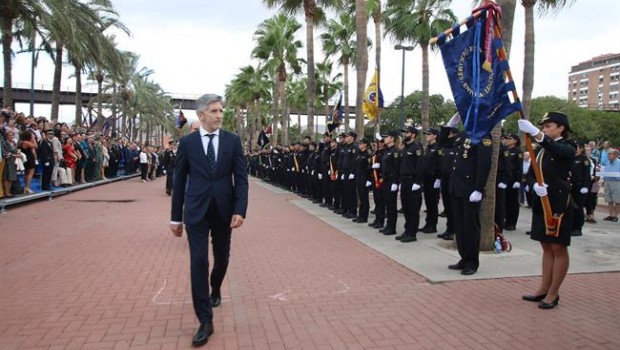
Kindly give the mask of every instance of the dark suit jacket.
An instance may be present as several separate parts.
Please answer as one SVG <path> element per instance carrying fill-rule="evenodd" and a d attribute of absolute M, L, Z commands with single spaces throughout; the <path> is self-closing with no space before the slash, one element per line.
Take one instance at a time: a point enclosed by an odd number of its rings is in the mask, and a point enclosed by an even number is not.
<path fill-rule="evenodd" d="M 187 225 L 195 225 L 206 216 L 211 202 L 215 200 L 220 216 L 225 222 L 229 222 L 234 214 L 245 217 L 248 203 L 248 183 L 246 163 L 241 144 L 240 138 L 235 134 L 220 129 L 217 159 L 214 171 L 207 171 L 207 160 L 199 132 L 194 132 L 182 138 L 179 142 L 176 161 L 172 201 L 171 221 L 183 222 Z"/>

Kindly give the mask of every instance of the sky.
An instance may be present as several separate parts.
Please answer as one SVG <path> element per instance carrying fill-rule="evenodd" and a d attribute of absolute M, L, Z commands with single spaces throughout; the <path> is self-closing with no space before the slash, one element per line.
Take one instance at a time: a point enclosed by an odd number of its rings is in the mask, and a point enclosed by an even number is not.
<path fill-rule="evenodd" d="M 249 56 L 255 44 L 253 35 L 260 23 L 276 14 L 277 9 L 267 9 L 260 0 L 235 0 L 219 1 L 185 0 L 168 1 L 158 0 L 111 0 L 122 21 L 131 30 L 131 36 L 117 35 L 120 49 L 136 52 L 140 57 L 140 64 L 154 71 L 152 79 L 173 96 L 194 98 L 206 93 L 223 94 L 226 87 L 243 66 L 259 63 Z M 603 54 L 620 52 L 620 0 L 577 0 L 572 6 L 556 14 L 549 14 L 543 17 L 536 16 L 535 25 L 536 36 L 534 97 L 550 95 L 567 98 L 568 76 L 571 66 Z M 389 36 L 382 41 L 382 65 L 381 88 L 387 105 L 401 94 L 402 51 L 392 49 L 396 43 Z M 521 91 L 523 64 L 524 10 L 517 0 L 510 65 L 520 95 Z M 422 51 L 418 48 L 405 55 L 405 71 L 404 94 L 408 95 L 422 86 Z M 431 52 L 429 56 L 430 78 L 430 93 L 453 99 L 439 52 Z M 30 54 L 19 54 L 13 60 L 13 82 L 16 87 L 30 87 Z M 53 77 L 53 66 L 50 59 L 42 56 L 36 70 L 35 87 L 51 89 Z M 471 13 L 472 0 L 453 0 L 451 8 L 458 19 L 464 19 Z M 72 90 L 76 80 L 68 77 L 72 74 L 72 67 L 65 65 L 63 69 L 63 89 Z M 350 69 L 350 104 L 354 105 L 356 80 L 355 71 Z M 371 80 L 375 65 L 373 49 L 369 54 L 369 69 L 365 86 Z M 65 106 L 61 111 L 61 120 L 69 121 L 73 119 L 73 109 Z M 323 55 L 320 41 L 315 39 L 315 62 L 322 61 Z M 49 106 L 36 106 L 35 115 L 49 115 Z M 367 33 L 374 42 L 374 25 L 371 20 Z M 305 43 L 305 24 L 296 35 Z M 316 27 L 314 37 L 318 38 L 323 29 Z M 305 45 L 299 52 L 300 57 L 306 58 Z M 97 91 L 94 82 L 84 90 Z M 302 25 L 305 19 L 301 15 L 296 17 Z M 17 106 L 26 112 L 28 106 Z M 188 115 L 191 120 L 194 113 Z"/>

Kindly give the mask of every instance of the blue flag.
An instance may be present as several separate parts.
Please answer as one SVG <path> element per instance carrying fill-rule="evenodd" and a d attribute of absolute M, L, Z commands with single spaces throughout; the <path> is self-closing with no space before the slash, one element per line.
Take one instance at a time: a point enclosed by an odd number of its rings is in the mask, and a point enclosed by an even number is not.
<path fill-rule="evenodd" d="M 508 93 L 515 90 L 514 82 L 507 80 L 505 72 L 509 70 L 508 61 L 499 57 L 497 51 L 503 47 L 503 42 L 501 36 L 494 36 L 495 28 L 495 24 L 491 22 L 492 30 L 485 30 L 488 19 L 484 9 L 482 14 L 477 17 L 470 16 L 467 21 L 467 29 L 464 33 L 460 33 L 460 25 L 455 25 L 452 32 L 453 38 L 448 41 L 443 33 L 438 36 L 438 41 L 455 102 L 466 132 L 474 145 L 479 143 L 482 138 L 488 135 L 496 124 L 521 108 L 520 103 L 510 101 Z M 490 50 L 484 51 L 485 42 L 490 44 Z M 485 57 L 492 58 L 490 63 Z"/>
<path fill-rule="evenodd" d="M 343 114 L 342 97 L 342 93 L 337 104 L 333 106 L 328 117 L 327 123 L 327 127 L 329 132 L 330 133 L 340 125 L 342 120 Z"/>

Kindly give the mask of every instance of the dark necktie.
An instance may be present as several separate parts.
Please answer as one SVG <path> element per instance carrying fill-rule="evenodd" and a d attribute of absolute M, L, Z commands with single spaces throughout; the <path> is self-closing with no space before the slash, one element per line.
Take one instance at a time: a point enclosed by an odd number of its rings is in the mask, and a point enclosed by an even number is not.
<path fill-rule="evenodd" d="M 213 144 L 213 138 L 216 134 L 206 134 L 208 135 L 205 135 L 209 137 L 209 141 L 207 151 L 207 169 L 212 172 L 215 167 L 216 160 L 215 157 L 215 152 Z"/>

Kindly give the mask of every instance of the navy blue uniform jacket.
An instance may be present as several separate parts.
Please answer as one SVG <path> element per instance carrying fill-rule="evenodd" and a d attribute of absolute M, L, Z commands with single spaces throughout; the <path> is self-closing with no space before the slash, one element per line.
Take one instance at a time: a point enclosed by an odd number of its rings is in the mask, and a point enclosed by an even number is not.
<path fill-rule="evenodd" d="M 213 199 L 216 203 L 221 217 L 225 222 L 231 221 L 232 215 L 240 215 L 245 218 L 248 202 L 248 183 L 246 163 L 243 152 L 240 139 L 237 135 L 220 129 L 218 152 L 214 171 L 210 172 L 207 169 L 207 159 L 199 132 L 194 132 L 180 139 L 176 159 L 172 203 L 171 221 L 182 222 L 188 225 L 194 225 L 200 222 L 206 215 Z"/>

